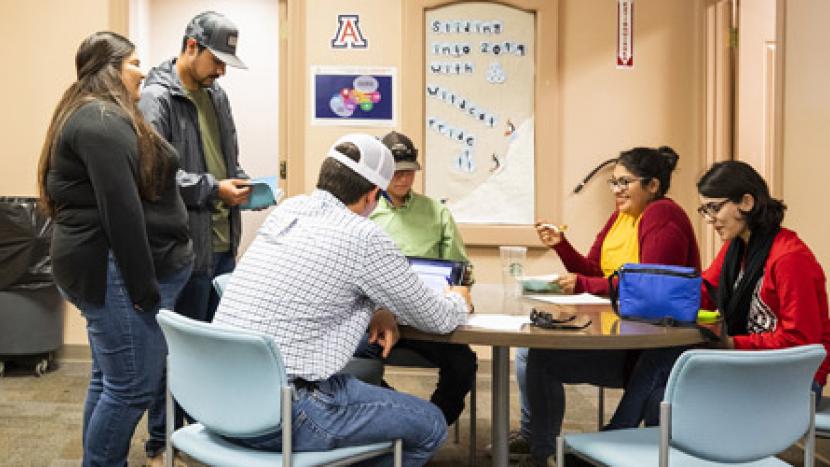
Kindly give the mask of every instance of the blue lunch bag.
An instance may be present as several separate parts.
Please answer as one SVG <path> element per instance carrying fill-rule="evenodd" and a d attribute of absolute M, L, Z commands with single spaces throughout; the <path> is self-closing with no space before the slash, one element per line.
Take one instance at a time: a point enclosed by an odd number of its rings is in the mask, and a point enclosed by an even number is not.
<path fill-rule="evenodd" d="M 633 263 L 627 263 L 609 276 L 611 305 L 615 312 L 622 318 L 665 324 L 680 323 L 692 323 L 696 321 L 701 299 L 701 289 L 702 279 L 696 268 L 670 265 Z M 618 284 L 614 284 L 614 277 L 619 277 Z"/>

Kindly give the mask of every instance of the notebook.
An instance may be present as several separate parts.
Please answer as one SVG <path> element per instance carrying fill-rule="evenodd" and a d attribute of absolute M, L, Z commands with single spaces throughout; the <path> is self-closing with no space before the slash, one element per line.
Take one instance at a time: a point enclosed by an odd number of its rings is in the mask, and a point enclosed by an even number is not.
<path fill-rule="evenodd" d="M 415 257 L 407 257 L 413 271 L 420 277 L 427 287 L 443 292 L 448 285 L 458 285 L 462 282 L 467 262 L 450 260 Z"/>
<path fill-rule="evenodd" d="M 277 204 L 282 196 L 282 190 L 277 187 L 277 178 L 274 176 L 256 178 L 249 180 L 252 190 L 247 202 L 239 206 L 241 210 L 248 210 L 263 209 Z"/>

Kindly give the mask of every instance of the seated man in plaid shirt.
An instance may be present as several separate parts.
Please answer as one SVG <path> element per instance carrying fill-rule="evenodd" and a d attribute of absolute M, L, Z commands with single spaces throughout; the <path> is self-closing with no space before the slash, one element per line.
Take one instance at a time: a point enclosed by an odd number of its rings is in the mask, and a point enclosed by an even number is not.
<path fill-rule="evenodd" d="M 293 407 L 294 450 L 300 451 L 329 449 L 402 438 L 405 466 L 425 465 L 446 438 L 446 424 L 440 410 L 425 400 L 361 382 L 350 375 L 338 374 L 350 359 L 367 327 L 388 354 L 398 337 L 396 321 L 431 333 L 448 333 L 465 322 L 469 306 L 468 289 L 454 286 L 444 294 L 426 288 L 392 240 L 374 223 L 367 219 L 394 173 L 395 162 L 389 149 L 370 135 L 354 134 L 342 137 L 332 146 L 320 169 L 316 191 L 286 200 L 270 214 L 235 270 L 216 312 L 213 322 L 271 334 L 284 356 L 287 374 L 298 392 Z M 235 440 L 250 447 L 281 451 L 281 432 L 275 432 L 255 439 Z"/>

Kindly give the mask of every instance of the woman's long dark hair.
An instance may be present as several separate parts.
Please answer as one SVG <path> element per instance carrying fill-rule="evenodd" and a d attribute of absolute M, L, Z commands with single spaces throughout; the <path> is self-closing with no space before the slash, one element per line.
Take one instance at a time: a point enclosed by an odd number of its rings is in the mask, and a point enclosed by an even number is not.
<path fill-rule="evenodd" d="M 77 79 L 64 93 L 53 114 L 40 155 L 38 169 L 38 183 L 41 208 L 49 215 L 54 214 L 55 206 L 47 191 L 46 183 L 53 155 L 63 128 L 71 115 L 84 104 L 96 100 L 113 103 L 128 117 L 137 135 L 139 159 L 139 176 L 138 185 L 141 196 L 147 200 L 157 200 L 161 190 L 162 176 L 170 170 L 171 164 L 165 153 L 165 142 L 144 119 L 121 79 L 121 72 L 124 61 L 136 50 L 134 44 L 126 38 L 113 32 L 101 31 L 88 36 L 79 46 L 75 59 Z"/>
<path fill-rule="evenodd" d="M 698 192 L 703 196 L 710 198 L 726 198 L 735 203 L 739 203 L 745 194 L 750 194 L 754 199 L 754 207 L 748 212 L 742 212 L 746 219 L 750 232 L 756 232 L 761 231 L 768 232 L 776 230 L 780 227 L 784 217 L 786 206 L 782 201 L 774 198 L 770 195 L 767 183 L 750 165 L 744 162 L 731 160 L 715 163 L 704 174 L 697 183 Z"/>

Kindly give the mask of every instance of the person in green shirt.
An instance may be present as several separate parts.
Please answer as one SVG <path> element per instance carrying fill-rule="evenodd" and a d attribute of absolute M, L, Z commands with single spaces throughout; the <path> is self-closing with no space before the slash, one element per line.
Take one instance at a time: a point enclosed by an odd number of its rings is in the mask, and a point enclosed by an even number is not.
<path fill-rule="evenodd" d="M 384 229 L 406 256 L 411 256 L 468 261 L 461 235 L 449 210 L 441 203 L 412 190 L 415 172 L 421 168 L 417 160 L 418 151 L 408 136 L 392 131 L 381 140 L 391 151 L 396 162 L 395 171 L 386 193 L 389 197 L 382 197 L 370 218 Z M 443 412 L 448 425 L 455 423 L 463 410 L 465 397 L 474 383 L 476 367 L 476 355 L 468 345 L 418 341 L 401 338 L 394 348 L 407 348 L 419 354 L 439 368 L 439 380 L 430 400 Z M 364 338 L 354 355 L 363 358 L 381 358 L 380 345 L 368 343 L 368 339 Z M 465 282 L 468 286 L 472 279 L 467 274 Z"/>
<path fill-rule="evenodd" d="M 388 198 L 382 198 L 370 218 L 379 225 L 389 234 L 405 255 L 432 258 L 468 261 L 464 245 L 458 228 L 448 208 L 440 202 L 412 190 L 415 172 L 421 169 L 417 159 L 417 152 L 408 136 L 392 131 L 381 140 L 392 152 L 396 161 L 396 171 L 387 191 Z"/>

